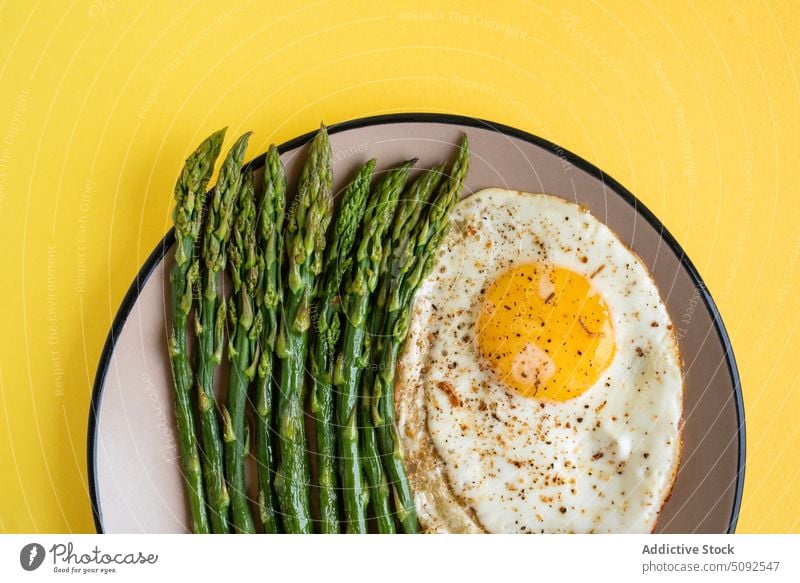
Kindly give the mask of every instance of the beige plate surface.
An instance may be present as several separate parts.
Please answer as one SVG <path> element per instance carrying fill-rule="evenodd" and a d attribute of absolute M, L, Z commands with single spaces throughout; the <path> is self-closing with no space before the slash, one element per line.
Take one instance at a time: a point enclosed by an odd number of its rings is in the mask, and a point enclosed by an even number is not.
<path fill-rule="evenodd" d="M 728 339 L 710 295 L 682 250 L 657 219 L 620 185 L 586 162 L 555 145 L 516 130 L 478 120 L 450 116 L 410 114 L 358 120 L 330 127 L 335 163 L 336 190 L 342 187 L 353 170 L 368 158 L 377 157 L 380 170 L 417 155 L 419 167 L 428 167 L 443 159 L 450 159 L 463 131 L 469 135 L 473 154 L 465 195 L 489 186 L 553 194 L 586 206 L 640 256 L 653 274 L 678 332 L 685 373 L 684 451 L 674 490 L 658 521 L 657 532 L 731 532 L 736 525 L 744 472 L 744 421 L 738 375 Z M 186 532 L 187 519 L 177 455 L 171 392 L 171 377 L 166 346 L 166 269 L 171 259 L 172 236 L 171 232 L 150 256 L 124 300 L 107 341 L 96 378 L 89 425 L 89 465 L 90 487 L 98 531 L 112 533 L 146 532 L 155 533 Z M 302 136 L 280 149 L 292 185 L 309 136 Z M 262 157 L 252 163 L 256 169 L 263 165 Z"/>

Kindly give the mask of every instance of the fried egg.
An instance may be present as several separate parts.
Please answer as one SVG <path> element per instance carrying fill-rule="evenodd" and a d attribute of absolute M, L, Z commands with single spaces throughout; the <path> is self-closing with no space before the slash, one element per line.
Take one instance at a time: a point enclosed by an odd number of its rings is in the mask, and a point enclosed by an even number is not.
<path fill-rule="evenodd" d="M 683 382 L 678 344 L 666 307 L 646 266 L 609 228 L 583 208 L 555 196 L 488 188 L 462 200 L 453 212 L 451 230 L 439 253 L 436 266 L 419 290 L 397 378 L 396 404 L 399 427 L 420 519 L 427 530 L 435 532 L 550 533 L 569 532 L 651 532 L 671 489 L 679 462 Z"/>

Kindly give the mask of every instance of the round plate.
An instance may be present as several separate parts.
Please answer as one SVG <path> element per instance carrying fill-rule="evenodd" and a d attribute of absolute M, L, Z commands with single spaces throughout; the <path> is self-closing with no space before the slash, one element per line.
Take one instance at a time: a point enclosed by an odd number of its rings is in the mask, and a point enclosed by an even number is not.
<path fill-rule="evenodd" d="M 428 167 L 441 160 L 451 158 L 462 133 L 468 133 L 473 153 L 466 194 L 491 186 L 557 195 L 588 207 L 595 216 L 609 225 L 649 268 L 658 285 L 678 333 L 685 374 L 683 454 L 674 489 L 659 518 L 655 531 L 666 533 L 732 533 L 737 521 L 744 475 L 745 443 L 744 417 L 739 378 L 729 340 L 716 307 L 694 266 L 657 218 L 628 191 L 594 166 L 556 145 L 516 129 L 476 119 L 442 115 L 408 114 L 367 118 L 343 123 L 329 128 L 334 157 L 337 190 L 358 165 L 375 156 L 381 169 L 417 155 L 419 167 Z M 148 258 L 124 299 L 104 347 L 95 381 L 88 428 L 88 471 L 95 523 L 99 532 L 119 533 L 142 532 L 155 533 L 186 532 L 188 523 L 174 431 L 171 376 L 167 353 L 167 271 L 174 239 L 171 231 Z M 291 184 L 311 133 L 284 144 L 280 149 Z M 249 164 L 256 169 L 263 167 L 263 155 Z"/>

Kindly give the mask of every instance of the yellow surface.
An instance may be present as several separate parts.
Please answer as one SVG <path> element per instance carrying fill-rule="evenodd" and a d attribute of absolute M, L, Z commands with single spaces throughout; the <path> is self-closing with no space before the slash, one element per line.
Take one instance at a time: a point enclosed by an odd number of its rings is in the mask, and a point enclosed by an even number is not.
<path fill-rule="evenodd" d="M 256 132 L 248 155 L 327 122 L 381 113 L 408 111 L 448 112 L 487 118 L 534 132 L 582 155 L 628 186 L 660 217 L 692 257 L 717 300 L 732 337 L 743 378 L 748 427 L 748 470 L 739 532 L 800 532 L 800 392 L 798 367 L 800 348 L 800 226 L 798 137 L 800 133 L 800 6 L 788 1 L 621 2 L 453 1 L 431 10 L 432 2 L 125 2 L 118 0 L 55 2 L 8 0 L 0 8 L 0 255 L 4 267 L 0 296 L 0 531 L 93 531 L 86 485 L 85 449 L 88 402 L 97 362 L 113 316 L 140 265 L 169 226 L 172 187 L 184 155 L 212 130 L 229 124 L 231 136 L 249 128 Z"/>

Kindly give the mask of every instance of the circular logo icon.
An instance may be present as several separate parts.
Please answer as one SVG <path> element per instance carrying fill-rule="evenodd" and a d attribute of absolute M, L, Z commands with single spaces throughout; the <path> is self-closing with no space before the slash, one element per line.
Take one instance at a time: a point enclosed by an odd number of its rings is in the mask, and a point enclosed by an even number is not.
<path fill-rule="evenodd" d="M 35 543 L 30 543 L 25 545 L 20 552 L 20 563 L 22 568 L 27 571 L 33 571 L 40 567 L 44 560 L 46 553 L 44 548 L 41 544 Z"/>

